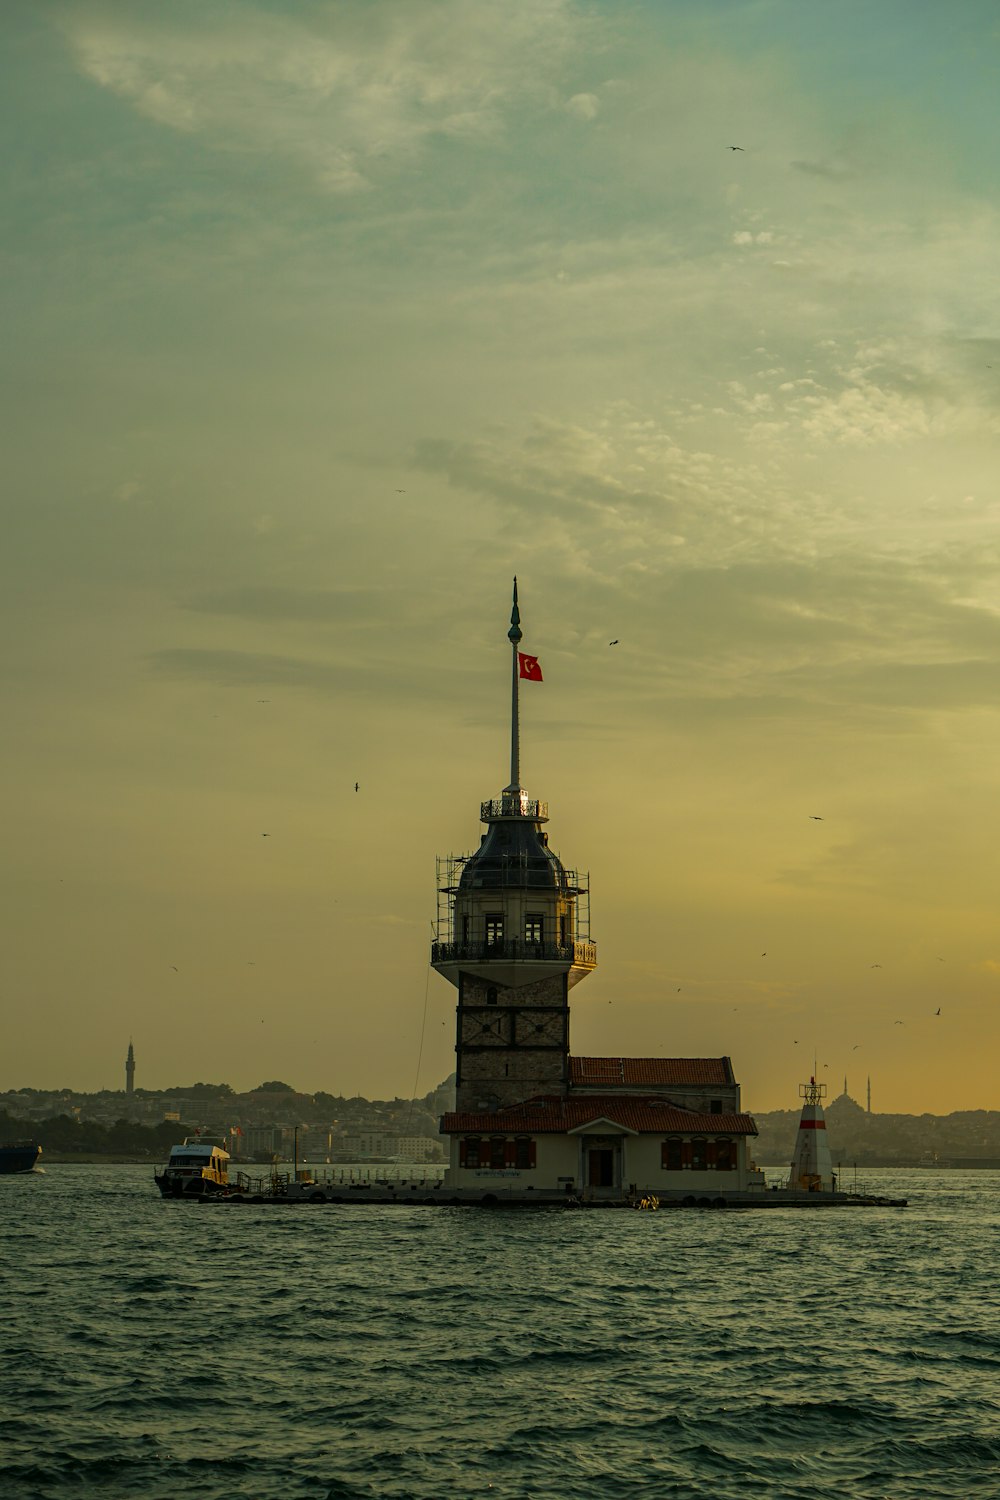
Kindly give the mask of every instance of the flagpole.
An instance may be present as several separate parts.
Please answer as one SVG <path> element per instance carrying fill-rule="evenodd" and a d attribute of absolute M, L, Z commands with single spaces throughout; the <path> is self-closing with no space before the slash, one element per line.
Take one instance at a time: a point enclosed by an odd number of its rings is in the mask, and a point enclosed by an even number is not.
<path fill-rule="evenodd" d="M 512 700 L 511 723 L 511 759 L 510 782 L 507 790 L 512 792 L 520 790 L 519 773 L 519 744 L 518 647 L 522 637 L 518 604 L 517 580 L 515 575 L 513 582 L 513 601 L 511 617 L 511 627 L 507 634 L 512 646 Z"/>

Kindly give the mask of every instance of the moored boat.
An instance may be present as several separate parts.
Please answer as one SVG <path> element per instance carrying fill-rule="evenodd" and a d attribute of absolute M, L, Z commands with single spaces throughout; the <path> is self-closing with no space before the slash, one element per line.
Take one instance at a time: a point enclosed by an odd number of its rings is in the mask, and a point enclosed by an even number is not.
<path fill-rule="evenodd" d="M 172 1198 L 203 1198 L 217 1194 L 228 1188 L 228 1165 L 230 1157 L 219 1142 L 205 1136 L 186 1137 L 182 1144 L 173 1146 L 166 1168 L 153 1176 L 162 1196 Z"/>
<path fill-rule="evenodd" d="M 34 1167 L 41 1153 L 42 1147 L 34 1142 L 20 1141 L 0 1144 L 0 1174 L 8 1174 L 30 1172 Z"/>

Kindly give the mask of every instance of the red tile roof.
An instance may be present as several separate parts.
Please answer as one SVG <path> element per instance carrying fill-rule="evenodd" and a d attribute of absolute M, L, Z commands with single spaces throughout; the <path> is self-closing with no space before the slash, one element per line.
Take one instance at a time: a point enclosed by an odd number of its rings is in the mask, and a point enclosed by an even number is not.
<path fill-rule="evenodd" d="M 570 1081 L 574 1087 L 629 1088 L 652 1086 L 672 1086 L 684 1084 L 707 1085 L 731 1085 L 735 1081 L 729 1058 L 666 1058 L 570 1057 Z"/>
<path fill-rule="evenodd" d="M 629 1130 L 646 1134 L 683 1133 L 689 1135 L 757 1135 L 757 1129 L 752 1117 L 746 1114 L 712 1114 L 682 1109 L 655 1097 L 619 1093 L 610 1096 L 592 1095 L 564 1100 L 545 1096 L 489 1112 L 448 1113 L 441 1120 L 441 1133 L 509 1134 L 513 1133 L 562 1134 L 602 1119 Z"/>

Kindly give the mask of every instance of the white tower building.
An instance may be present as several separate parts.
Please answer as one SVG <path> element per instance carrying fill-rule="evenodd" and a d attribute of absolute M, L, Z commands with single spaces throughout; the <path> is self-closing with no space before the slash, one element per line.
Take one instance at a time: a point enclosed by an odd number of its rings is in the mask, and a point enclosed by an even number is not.
<path fill-rule="evenodd" d="M 814 1077 L 806 1084 L 800 1084 L 799 1091 L 803 1104 L 787 1188 L 811 1191 L 834 1191 L 835 1184 L 822 1100 L 826 1093 L 826 1085 L 817 1083 Z"/>

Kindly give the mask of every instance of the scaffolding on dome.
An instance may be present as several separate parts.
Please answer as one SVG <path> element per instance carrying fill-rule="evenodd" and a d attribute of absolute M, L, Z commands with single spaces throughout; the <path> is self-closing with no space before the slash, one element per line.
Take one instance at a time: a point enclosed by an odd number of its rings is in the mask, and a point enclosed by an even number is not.
<path fill-rule="evenodd" d="M 436 943 L 452 944 L 456 942 L 454 914 L 456 897 L 463 868 L 473 855 L 438 855 L 436 862 L 437 910 L 434 926 L 434 939 Z M 577 943 L 591 945 L 589 873 L 562 867 L 561 893 L 575 898 L 575 938 Z M 499 888 L 514 888 L 527 886 L 527 856 L 515 853 L 505 857 L 499 873 Z"/>

